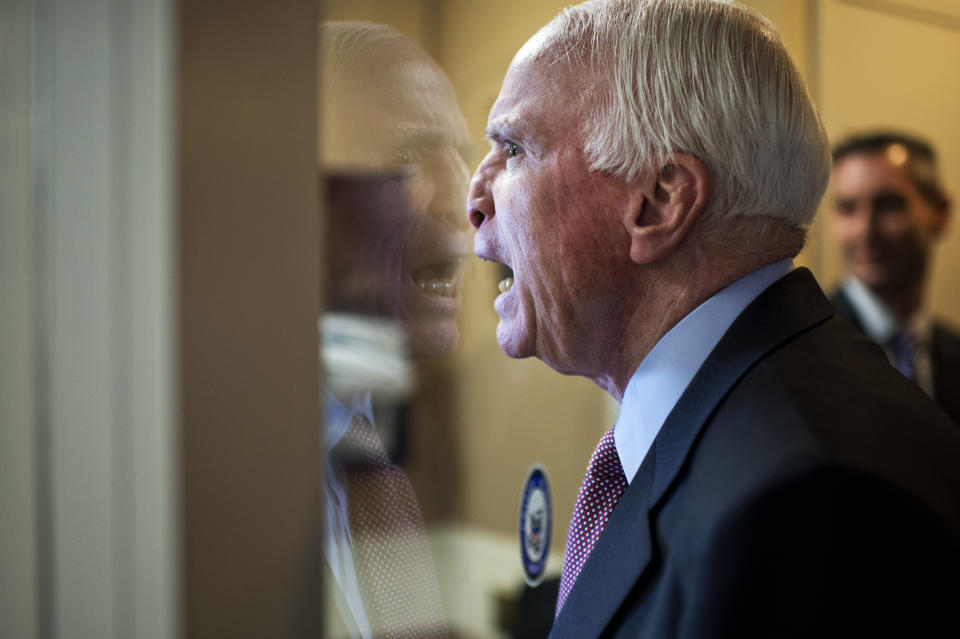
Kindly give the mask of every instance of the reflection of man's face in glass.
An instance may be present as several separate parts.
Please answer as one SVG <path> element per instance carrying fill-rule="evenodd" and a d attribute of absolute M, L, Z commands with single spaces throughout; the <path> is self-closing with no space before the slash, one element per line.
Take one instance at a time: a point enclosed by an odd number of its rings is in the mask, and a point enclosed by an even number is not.
<path fill-rule="evenodd" d="M 457 337 L 456 321 L 460 303 L 461 262 L 470 250 L 467 224 L 461 213 L 469 174 L 461 153 L 468 137 L 450 82 L 436 64 L 412 43 L 396 36 L 356 52 L 341 54 L 342 59 L 324 60 L 323 92 L 321 98 L 321 161 L 326 180 L 328 309 L 384 316 L 402 321 L 414 355 L 429 356 L 450 351 Z"/>

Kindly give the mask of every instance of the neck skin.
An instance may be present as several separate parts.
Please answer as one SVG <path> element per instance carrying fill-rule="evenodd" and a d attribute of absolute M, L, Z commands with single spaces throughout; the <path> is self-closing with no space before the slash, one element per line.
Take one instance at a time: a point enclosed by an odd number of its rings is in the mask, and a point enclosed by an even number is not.
<path fill-rule="evenodd" d="M 923 275 L 909 281 L 883 287 L 868 287 L 877 297 L 894 315 L 900 324 L 904 324 L 922 307 L 925 291 L 925 279 Z"/>
<path fill-rule="evenodd" d="M 788 242 L 767 242 L 750 247 L 746 250 L 742 247 L 725 248 L 705 242 L 696 234 L 686 239 L 671 256 L 655 263 L 638 266 L 636 283 L 624 298 L 625 311 L 616 343 L 608 353 L 607 365 L 601 374 L 586 376 L 620 402 L 628 382 L 642 361 L 662 337 L 695 308 L 731 283 L 762 267 L 796 255 L 803 243 L 803 232 L 790 232 Z"/>

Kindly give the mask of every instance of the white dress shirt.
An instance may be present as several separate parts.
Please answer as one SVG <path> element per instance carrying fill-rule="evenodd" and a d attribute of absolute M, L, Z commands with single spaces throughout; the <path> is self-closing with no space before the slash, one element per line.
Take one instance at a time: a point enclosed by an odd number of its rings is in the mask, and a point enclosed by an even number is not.
<path fill-rule="evenodd" d="M 364 607 L 353 557 L 353 543 L 349 523 L 344 475 L 344 470 L 331 453 L 348 429 L 357 413 L 361 413 L 373 424 L 372 394 L 376 394 L 378 400 L 395 400 L 408 396 L 414 385 L 413 365 L 408 353 L 406 333 L 397 322 L 373 316 L 328 312 L 319 319 L 318 327 L 322 344 L 322 362 L 326 376 L 324 441 L 325 467 L 324 495 L 326 500 L 325 519 L 326 536 L 324 549 L 325 557 L 342 596 L 334 597 L 342 619 L 354 639 L 372 639 L 371 625 Z"/>
<path fill-rule="evenodd" d="M 764 267 L 741 278 L 715 294 L 686 316 L 664 335 L 640 364 L 628 383 L 622 399 L 619 416 L 615 426 L 615 443 L 628 482 L 632 480 L 669 414 L 711 352 L 735 320 L 750 303 L 773 283 L 793 270 L 793 261 L 786 259 Z"/>
<path fill-rule="evenodd" d="M 326 560 L 343 596 L 335 598 L 340 613 L 346 625 L 351 627 L 357 638 L 372 639 L 372 631 L 363 603 L 352 553 L 352 545 L 347 506 L 347 497 L 343 479 L 343 470 L 330 453 L 346 432 L 357 413 L 363 414 L 370 422 L 374 423 L 370 393 L 358 393 L 345 402 L 332 393 L 326 391 L 324 405 L 325 427 L 324 435 L 325 469 L 325 480 L 324 484 L 326 535 L 324 550 Z"/>
<path fill-rule="evenodd" d="M 913 365 L 916 383 L 932 398 L 934 385 L 930 348 L 932 337 L 932 319 L 927 309 L 922 307 L 909 318 L 905 325 L 901 325 L 892 311 L 865 285 L 859 280 L 851 276 L 844 283 L 842 288 L 862 323 L 865 334 L 883 347 L 891 363 L 896 364 L 896 355 L 889 346 L 891 340 L 898 333 L 905 330 L 911 335 L 915 346 Z"/>

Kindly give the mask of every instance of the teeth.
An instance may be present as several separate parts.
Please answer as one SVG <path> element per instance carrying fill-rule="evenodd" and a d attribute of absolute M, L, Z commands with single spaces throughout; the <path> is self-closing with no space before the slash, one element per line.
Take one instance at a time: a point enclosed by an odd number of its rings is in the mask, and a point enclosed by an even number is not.
<path fill-rule="evenodd" d="M 500 282 L 498 285 L 498 288 L 501 294 L 506 292 L 513 286 L 514 282 L 514 277 L 508 277 Z"/>
<path fill-rule="evenodd" d="M 453 282 L 448 280 L 419 280 L 418 284 L 421 290 L 426 293 L 443 297 L 454 297 L 456 292 Z"/>

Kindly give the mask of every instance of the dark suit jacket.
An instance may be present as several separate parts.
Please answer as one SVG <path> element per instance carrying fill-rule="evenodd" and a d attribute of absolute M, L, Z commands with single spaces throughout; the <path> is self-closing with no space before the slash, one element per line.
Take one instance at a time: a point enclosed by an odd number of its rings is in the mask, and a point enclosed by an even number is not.
<path fill-rule="evenodd" d="M 960 424 L 960 336 L 944 324 L 934 320 L 932 331 L 931 362 L 934 382 L 933 397 L 955 423 Z M 836 310 L 837 314 L 853 324 L 860 332 L 865 332 L 862 320 L 846 293 L 841 288 L 830 297 L 830 301 Z"/>
<path fill-rule="evenodd" d="M 581 571 L 550 636 L 554 639 L 604 637 L 657 638 L 880 636 L 960 636 L 960 543 L 960 433 L 924 393 L 892 369 L 881 349 L 837 316 L 808 270 L 799 269 L 777 282 L 755 300 L 731 326 L 672 411 Z"/>

